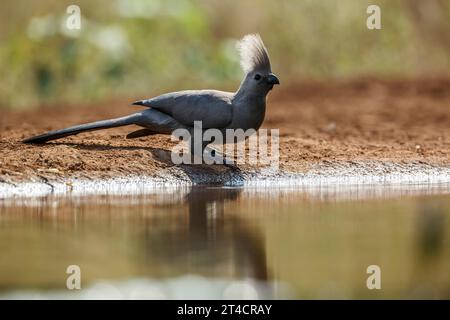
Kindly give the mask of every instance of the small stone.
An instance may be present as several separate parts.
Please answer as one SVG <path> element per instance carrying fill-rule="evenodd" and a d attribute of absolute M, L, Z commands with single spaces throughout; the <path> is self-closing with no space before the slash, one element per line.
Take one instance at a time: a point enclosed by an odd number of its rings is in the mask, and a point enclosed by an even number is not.
<path fill-rule="evenodd" d="M 336 127 L 337 127 L 335 122 L 330 122 L 326 127 L 325 125 L 324 131 L 329 132 L 334 132 L 336 131 Z"/>
<path fill-rule="evenodd" d="M 60 173 L 60 171 L 58 169 L 54 168 L 49 168 L 47 169 L 40 169 L 36 170 L 39 172 L 50 173 Z"/>

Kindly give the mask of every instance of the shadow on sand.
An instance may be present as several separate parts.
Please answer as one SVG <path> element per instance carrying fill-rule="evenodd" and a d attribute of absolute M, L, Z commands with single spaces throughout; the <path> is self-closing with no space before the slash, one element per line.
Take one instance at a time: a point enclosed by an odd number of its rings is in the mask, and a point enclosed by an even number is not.
<path fill-rule="evenodd" d="M 167 166 L 173 168 L 177 168 L 183 171 L 183 172 L 190 180 L 194 185 L 223 185 L 225 181 L 228 182 L 232 181 L 234 185 L 239 185 L 244 179 L 244 175 L 237 165 L 228 165 L 216 164 L 212 165 L 204 164 L 188 164 L 174 165 L 171 160 L 171 151 L 165 149 L 152 147 L 130 146 L 115 146 L 99 144 L 66 143 L 59 142 L 55 142 L 54 145 L 64 145 L 73 147 L 82 150 L 96 151 L 119 150 L 125 150 L 129 151 L 138 150 L 143 150 L 149 152 L 154 160 Z"/>

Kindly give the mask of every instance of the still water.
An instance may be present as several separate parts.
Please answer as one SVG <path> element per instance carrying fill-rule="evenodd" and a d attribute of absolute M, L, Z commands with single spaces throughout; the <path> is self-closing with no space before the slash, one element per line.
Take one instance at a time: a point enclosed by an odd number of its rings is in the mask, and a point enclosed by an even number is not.
<path fill-rule="evenodd" d="M 192 187 L 174 188 L 144 195 L 60 197 L 0 199 L 0 298 L 78 298 L 147 298 L 151 299 L 204 298 L 283 298 L 294 299 L 329 298 L 450 298 L 450 195 L 450 185 L 438 185 L 386 187 L 326 187 L 311 189 Z M 81 290 L 67 290 L 67 268 L 72 265 L 79 266 Z M 381 289 L 367 289 L 367 267 L 378 266 Z"/>

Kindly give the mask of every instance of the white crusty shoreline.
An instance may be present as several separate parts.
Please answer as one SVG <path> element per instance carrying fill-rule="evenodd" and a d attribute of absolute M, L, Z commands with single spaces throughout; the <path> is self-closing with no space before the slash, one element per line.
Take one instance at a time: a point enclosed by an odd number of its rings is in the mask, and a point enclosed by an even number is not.
<path fill-rule="evenodd" d="M 133 195 L 157 193 L 163 193 L 183 186 L 202 185 L 217 185 L 256 188 L 269 191 L 273 188 L 293 188 L 297 189 L 332 188 L 338 186 L 371 186 L 376 187 L 401 186 L 407 189 L 409 185 L 450 184 L 450 167 L 444 167 L 421 163 L 413 163 L 405 164 L 368 161 L 364 162 L 349 162 L 339 163 L 328 162 L 315 165 L 308 171 L 304 173 L 297 173 L 275 170 L 269 168 L 243 171 L 230 169 L 220 173 L 213 173 L 203 170 L 196 171 L 194 167 L 189 170 L 173 167 L 169 170 L 156 176 L 145 175 L 139 176 L 132 175 L 103 179 L 73 178 L 59 178 L 25 182 L 11 183 L 0 182 L 0 200 L 15 197 L 39 197 L 51 195 Z"/>

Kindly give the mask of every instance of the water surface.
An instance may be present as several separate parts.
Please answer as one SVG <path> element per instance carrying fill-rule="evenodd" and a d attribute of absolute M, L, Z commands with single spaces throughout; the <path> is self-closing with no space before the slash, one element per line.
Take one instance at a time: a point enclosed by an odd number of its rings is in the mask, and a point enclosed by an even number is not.
<path fill-rule="evenodd" d="M 146 195 L 22 198 L 0 200 L 0 298 L 310 298 L 450 298 L 450 207 L 449 184 L 405 186 L 325 187 L 307 190 L 303 189 L 196 187 L 174 188 Z M 77 264 L 81 270 L 82 289 L 70 291 L 66 287 L 66 267 Z M 381 290 L 369 290 L 366 286 L 367 266 L 376 265 L 381 268 Z"/>

